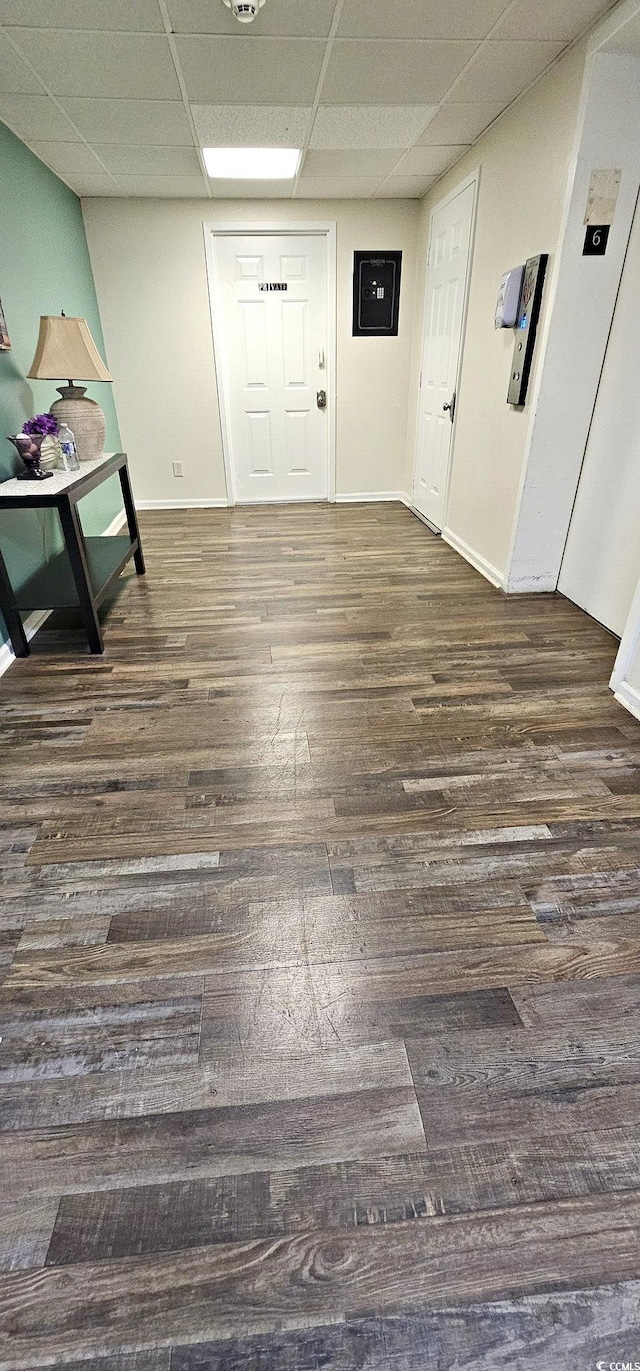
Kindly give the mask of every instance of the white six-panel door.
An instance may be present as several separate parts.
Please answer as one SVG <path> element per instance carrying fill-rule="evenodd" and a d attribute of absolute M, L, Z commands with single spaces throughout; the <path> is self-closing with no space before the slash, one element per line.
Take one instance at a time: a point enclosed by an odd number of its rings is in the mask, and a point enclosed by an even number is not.
<path fill-rule="evenodd" d="M 457 383 L 472 232 L 476 186 L 473 182 L 436 210 L 432 219 L 425 308 L 425 322 L 413 495 L 413 506 L 439 530 L 444 526 L 453 428 L 451 408 Z"/>
<path fill-rule="evenodd" d="M 218 329 L 216 345 L 227 423 L 227 438 L 236 501 L 241 502 L 316 500 L 328 497 L 328 412 L 318 407 L 317 392 L 327 388 L 327 245 L 325 235 L 213 236 Z"/>

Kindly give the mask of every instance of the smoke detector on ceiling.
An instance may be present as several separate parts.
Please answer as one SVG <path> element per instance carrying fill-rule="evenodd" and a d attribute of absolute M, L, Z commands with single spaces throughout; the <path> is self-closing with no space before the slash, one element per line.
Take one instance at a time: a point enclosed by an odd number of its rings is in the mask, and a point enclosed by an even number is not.
<path fill-rule="evenodd" d="M 267 0 L 224 0 L 225 5 L 232 10 L 232 12 L 239 22 L 244 23 L 252 23 L 258 12 L 265 4 Z"/>

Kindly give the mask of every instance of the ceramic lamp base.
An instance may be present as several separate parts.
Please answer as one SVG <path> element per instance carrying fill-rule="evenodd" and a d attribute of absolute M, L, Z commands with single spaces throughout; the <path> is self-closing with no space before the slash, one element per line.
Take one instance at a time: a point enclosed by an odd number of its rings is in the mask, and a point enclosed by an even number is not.
<path fill-rule="evenodd" d="M 55 415 L 59 425 L 64 422 L 70 427 L 74 434 L 79 461 L 91 460 L 103 455 L 106 431 L 105 416 L 100 406 L 94 401 L 86 397 L 82 387 L 59 387 L 62 398 L 51 405 L 51 413 Z"/>

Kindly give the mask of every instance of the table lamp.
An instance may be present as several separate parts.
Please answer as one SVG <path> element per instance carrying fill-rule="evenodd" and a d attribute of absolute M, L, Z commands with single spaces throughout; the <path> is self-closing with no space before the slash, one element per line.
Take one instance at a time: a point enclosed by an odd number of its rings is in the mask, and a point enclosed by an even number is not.
<path fill-rule="evenodd" d="M 61 379 L 73 377 L 88 381 L 110 382 L 112 378 L 99 354 L 85 319 L 63 316 L 42 316 L 35 356 L 27 377 L 31 379 Z M 104 413 L 97 403 L 85 395 L 85 387 L 74 384 L 72 379 L 66 385 L 57 387 L 61 398 L 50 406 L 59 424 L 67 423 L 74 433 L 79 460 L 90 460 L 103 454 L 106 430 Z"/>

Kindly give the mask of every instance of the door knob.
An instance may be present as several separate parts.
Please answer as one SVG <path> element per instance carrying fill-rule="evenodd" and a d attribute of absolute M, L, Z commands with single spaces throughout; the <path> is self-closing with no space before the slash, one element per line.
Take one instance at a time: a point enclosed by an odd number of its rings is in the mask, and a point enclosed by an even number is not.
<path fill-rule="evenodd" d="M 454 391 L 451 401 L 443 403 L 443 411 L 449 413 L 451 423 L 453 423 L 455 414 L 456 402 L 456 392 Z"/>
<path fill-rule="evenodd" d="M 326 391 L 321 389 L 317 393 L 317 407 L 322 410 L 326 409 L 327 403 L 327 396 Z"/>

